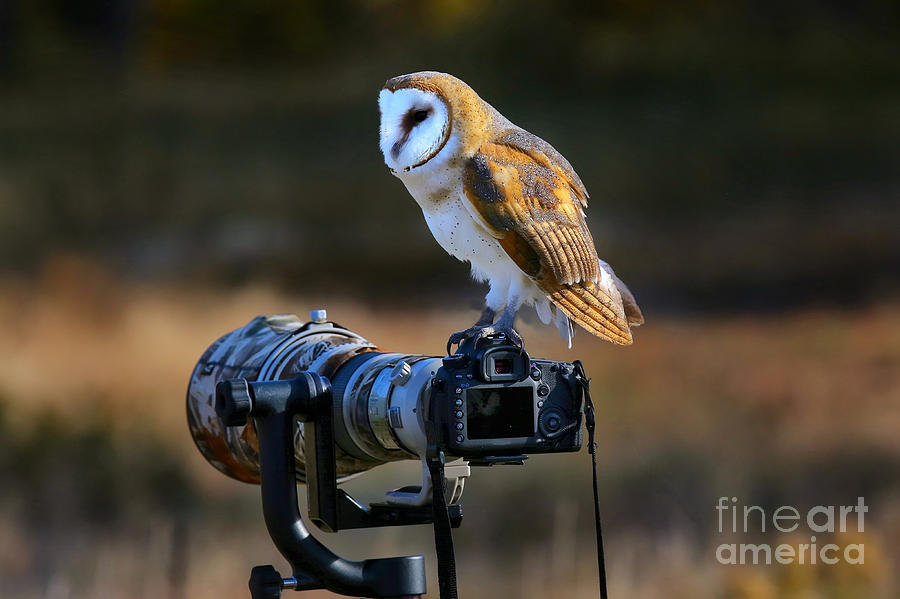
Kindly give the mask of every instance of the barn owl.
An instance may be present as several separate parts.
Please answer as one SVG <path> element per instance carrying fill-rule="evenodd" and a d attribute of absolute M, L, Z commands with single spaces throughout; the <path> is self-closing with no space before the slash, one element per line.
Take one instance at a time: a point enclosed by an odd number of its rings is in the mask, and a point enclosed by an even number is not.
<path fill-rule="evenodd" d="M 516 313 L 522 305 L 532 305 L 543 324 L 554 322 L 571 349 L 573 333 L 573 321 L 594 335 L 620 345 L 632 344 L 631 326 L 643 324 L 643 316 L 630 291 L 607 263 L 599 259 L 584 217 L 589 194 L 568 161 L 547 142 L 510 122 L 460 79 L 444 73 L 421 72 L 390 78 L 379 93 L 380 125 L 380 146 L 387 168 L 400 179 L 421 208 L 430 231 L 441 246 L 454 257 L 470 263 L 473 278 L 489 283 L 484 312 L 473 326 L 450 336 L 447 349 L 463 340 L 502 333 L 521 347 L 523 341 L 514 328 Z"/>

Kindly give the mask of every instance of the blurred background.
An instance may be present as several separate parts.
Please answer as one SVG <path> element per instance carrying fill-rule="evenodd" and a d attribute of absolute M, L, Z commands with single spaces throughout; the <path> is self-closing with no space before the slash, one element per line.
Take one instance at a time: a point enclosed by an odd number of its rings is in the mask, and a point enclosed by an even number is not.
<path fill-rule="evenodd" d="M 573 163 L 593 197 L 588 212 L 598 251 L 633 289 L 647 319 L 630 348 L 616 348 L 581 333 L 572 352 L 527 314 L 521 329 L 533 355 L 585 360 L 599 407 L 601 497 L 613 597 L 882 598 L 900 594 L 900 276 L 900 7 L 893 1 L 684 2 L 299 0 L 213 2 L 209 0 L 1 0 L 0 19 L 0 596 L 26 598 L 245 597 L 250 565 L 283 562 L 269 542 L 259 511 L 258 489 L 226 478 L 207 465 L 192 444 L 184 418 L 184 392 L 194 362 L 214 339 L 262 313 L 328 308 L 330 317 L 386 348 L 440 355 L 449 332 L 468 326 L 478 313 L 484 291 L 433 241 L 413 200 L 384 167 L 377 146 L 377 92 L 388 77 L 426 68 L 461 76 L 513 121 L 548 140 Z M 596 597 L 589 459 L 583 454 L 534 458 L 523 468 L 476 470 L 465 495 L 466 520 L 456 535 L 461 594 L 466 597 Z M 852 504 L 862 495 L 870 507 L 864 533 L 838 537 L 838 543 L 865 542 L 865 566 L 724 566 L 717 563 L 716 502 L 721 495 L 762 507 Z M 436 591 L 431 528 L 352 532 L 325 539 L 353 558 L 425 553 Z M 379 468 L 350 485 L 370 499 L 417 476 L 412 463 Z M 737 542 L 809 542 L 770 533 Z"/>

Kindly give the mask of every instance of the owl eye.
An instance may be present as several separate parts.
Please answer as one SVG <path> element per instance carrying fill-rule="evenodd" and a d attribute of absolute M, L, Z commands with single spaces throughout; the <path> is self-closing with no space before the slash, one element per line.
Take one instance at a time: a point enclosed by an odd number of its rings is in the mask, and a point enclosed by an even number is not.
<path fill-rule="evenodd" d="M 424 121 L 428 117 L 429 111 L 425 110 L 418 110 L 413 113 L 413 121 L 416 123 L 420 123 Z"/>

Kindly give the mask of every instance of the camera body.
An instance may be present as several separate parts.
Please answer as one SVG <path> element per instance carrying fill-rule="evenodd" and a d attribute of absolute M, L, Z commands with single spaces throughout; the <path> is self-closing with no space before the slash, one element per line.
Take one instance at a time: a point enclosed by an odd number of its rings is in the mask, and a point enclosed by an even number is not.
<path fill-rule="evenodd" d="M 476 343 L 466 342 L 455 355 L 444 358 L 432 381 L 432 396 L 429 415 L 448 454 L 477 461 L 489 458 L 499 458 L 538 453 L 574 452 L 582 448 L 583 392 L 570 363 L 545 360 L 532 360 L 525 351 L 508 344 L 505 338 L 485 337 Z"/>

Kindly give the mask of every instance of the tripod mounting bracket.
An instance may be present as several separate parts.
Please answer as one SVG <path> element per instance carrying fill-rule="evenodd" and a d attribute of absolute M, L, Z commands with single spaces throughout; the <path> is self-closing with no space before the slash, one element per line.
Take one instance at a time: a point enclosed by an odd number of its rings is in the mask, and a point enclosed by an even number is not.
<path fill-rule="evenodd" d="M 220 382 L 216 388 L 216 412 L 229 427 L 243 425 L 252 417 L 258 433 L 262 502 L 266 525 L 273 542 L 292 567 L 292 576 L 284 578 L 271 566 L 258 566 L 251 571 L 250 586 L 252 599 L 277 599 L 283 589 L 305 590 L 324 588 L 340 594 L 380 598 L 393 598 L 420 595 L 426 593 L 426 580 L 423 555 L 352 561 L 337 556 L 309 533 L 299 512 L 293 456 L 295 420 L 307 423 L 304 432 L 310 519 L 322 530 L 333 532 L 341 529 L 431 523 L 431 510 L 425 507 L 382 504 L 365 507 L 337 487 L 335 447 L 331 387 L 329 380 L 313 372 L 304 372 L 292 379 L 261 382 L 233 379 Z M 457 505 L 457 523 L 462 512 Z"/>

